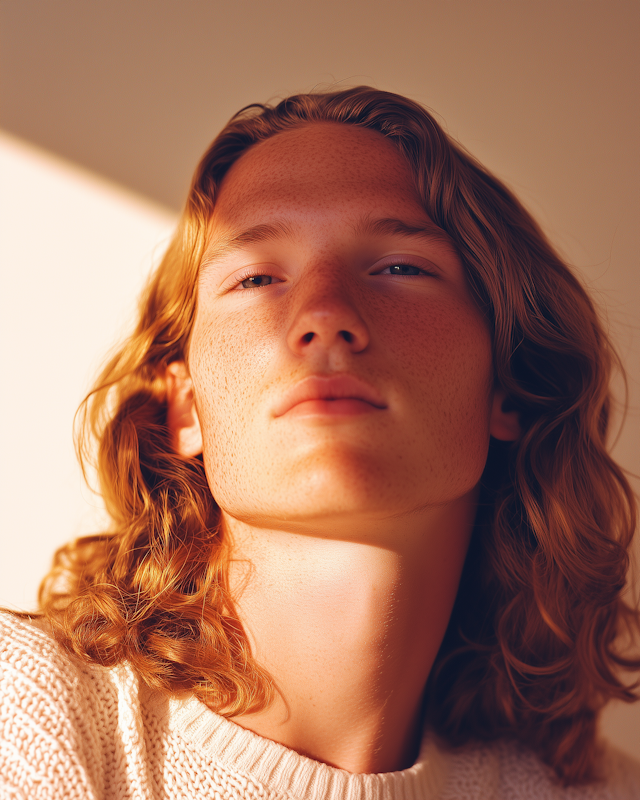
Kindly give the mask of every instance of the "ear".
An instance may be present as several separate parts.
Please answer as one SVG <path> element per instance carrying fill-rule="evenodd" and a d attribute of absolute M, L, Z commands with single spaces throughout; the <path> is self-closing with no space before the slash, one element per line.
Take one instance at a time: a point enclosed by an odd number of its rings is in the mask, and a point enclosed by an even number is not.
<path fill-rule="evenodd" d="M 521 435 L 521 429 L 519 417 L 519 413 L 513 409 L 508 409 L 507 396 L 503 389 L 496 389 L 494 393 L 490 422 L 490 435 L 496 439 L 503 441 L 516 441 Z"/>
<path fill-rule="evenodd" d="M 167 414 L 167 423 L 171 433 L 173 449 L 180 455 L 186 458 L 197 456 L 202 452 L 202 437 L 200 424 L 195 405 L 191 378 L 183 361 L 175 361 L 168 365 L 166 369 L 167 401 L 168 405 Z"/>

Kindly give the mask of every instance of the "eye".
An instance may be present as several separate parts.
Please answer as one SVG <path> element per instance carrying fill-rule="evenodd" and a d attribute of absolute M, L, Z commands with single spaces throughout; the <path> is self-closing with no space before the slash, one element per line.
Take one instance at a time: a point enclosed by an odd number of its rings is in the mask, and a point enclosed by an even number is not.
<path fill-rule="evenodd" d="M 261 272 L 260 269 L 264 269 L 266 265 L 262 265 L 251 267 L 244 270 L 229 277 L 226 282 L 222 287 L 222 292 L 241 292 L 263 289 L 273 284 L 278 284 L 282 282 L 281 278 L 267 272 Z"/>
<path fill-rule="evenodd" d="M 270 285 L 273 279 L 272 276 L 266 275 L 251 275 L 242 280 L 239 285 L 243 288 L 248 289 L 255 288 L 259 288 Z"/>
<path fill-rule="evenodd" d="M 413 265 L 404 263 L 399 263 L 397 264 L 391 264 L 382 271 L 382 275 L 388 270 L 387 274 L 409 276 L 414 276 L 422 274 L 426 274 L 425 271 Z"/>
<path fill-rule="evenodd" d="M 383 266 L 377 274 L 407 277 L 423 276 L 428 277 L 438 277 L 437 271 L 424 266 L 418 266 L 407 261 L 397 260 L 384 266 Z"/>

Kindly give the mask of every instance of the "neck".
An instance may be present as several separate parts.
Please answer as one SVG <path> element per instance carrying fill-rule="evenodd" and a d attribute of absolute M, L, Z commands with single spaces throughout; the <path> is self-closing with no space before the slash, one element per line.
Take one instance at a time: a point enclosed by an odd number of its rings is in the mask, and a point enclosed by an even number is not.
<path fill-rule="evenodd" d="M 420 709 L 424 688 L 446 628 L 457 590 L 473 520 L 475 498 L 466 497 L 456 503 L 400 522 L 394 520 L 395 531 L 368 543 L 365 535 L 344 540 L 252 527 L 230 518 L 224 520 L 233 545 L 229 579 L 238 614 L 251 643 L 254 658 L 271 674 L 277 689 L 276 700 L 264 711 L 235 717 L 236 723 L 313 759 L 356 773 L 377 773 L 409 768 L 416 760 L 421 734 Z"/>

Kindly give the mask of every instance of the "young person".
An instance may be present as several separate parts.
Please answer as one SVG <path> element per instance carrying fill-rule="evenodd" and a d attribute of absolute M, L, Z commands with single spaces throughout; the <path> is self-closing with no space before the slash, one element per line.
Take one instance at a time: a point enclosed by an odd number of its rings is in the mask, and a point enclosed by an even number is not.
<path fill-rule="evenodd" d="M 620 649 L 620 636 L 637 631 L 637 614 L 622 601 L 636 510 L 628 482 L 606 451 L 610 373 L 617 361 L 588 296 L 513 195 L 447 136 L 422 107 L 397 95 L 364 88 L 294 97 L 273 106 L 251 106 L 234 117 L 205 154 L 196 173 L 177 233 L 142 297 L 137 328 L 108 364 L 83 408 L 82 456 L 97 442 L 97 474 L 113 528 L 63 547 L 41 591 L 41 617 L 4 616 L 2 797 L 449 798 L 640 797 L 640 767 L 598 742 L 597 715 L 609 698 L 635 699 L 617 671 L 640 666 Z"/>

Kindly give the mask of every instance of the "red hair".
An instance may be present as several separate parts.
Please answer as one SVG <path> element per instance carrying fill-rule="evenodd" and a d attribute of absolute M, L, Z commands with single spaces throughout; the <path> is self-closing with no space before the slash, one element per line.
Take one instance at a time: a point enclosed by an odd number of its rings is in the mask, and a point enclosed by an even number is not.
<path fill-rule="evenodd" d="M 409 162 L 426 212 L 454 240 L 476 299 L 491 323 L 496 381 L 520 415 L 523 434 L 515 444 L 492 443 L 484 475 L 477 520 L 453 614 L 427 686 L 427 720 L 450 744 L 509 735 L 526 743 L 569 785 L 596 778 L 596 717 L 609 698 L 635 699 L 616 671 L 640 666 L 617 651 L 620 634 L 637 629 L 638 616 L 622 599 L 637 508 L 629 484 L 607 451 L 612 368 L 620 366 L 588 295 L 511 192 L 446 135 L 425 108 L 398 95 L 361 87 L 342 91 L 289 97 L 275 106 L 254 105 L 240 111 L 216 138 L 197 168 L 177 233 L 142 296 L 136 330 L 112 357 L 80 410 L 79 452 L 86 460 L 97 442 L 97 471 L 112 527 L 107 533 L 77 540 L 58 551 L 53 568 L 41 587 L 40 602 L 57 638 L 72 654 L 109 667 L 127 658 L 148 684 L 173 692 L 188 689 L 217 711 L 229 716 L 266 706 L 271 696 L 270 679 L 254 661 L 234 611 L 226 580 L 227 557 L 215 500 L 211 495 L 200 458 L 184 459 L 172 452 L 166 421 L 166 365 L 184 357 L 194 317 L 197 275 L 218 188 L 231 164 L 254 143 L 302 124 L 327 121 L 370 128 L 389 138 Z"/>

